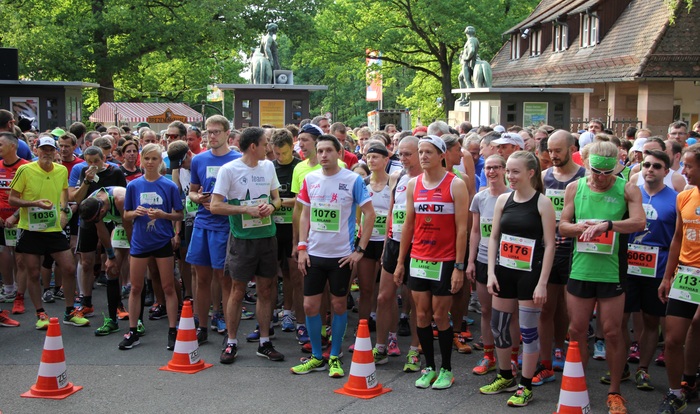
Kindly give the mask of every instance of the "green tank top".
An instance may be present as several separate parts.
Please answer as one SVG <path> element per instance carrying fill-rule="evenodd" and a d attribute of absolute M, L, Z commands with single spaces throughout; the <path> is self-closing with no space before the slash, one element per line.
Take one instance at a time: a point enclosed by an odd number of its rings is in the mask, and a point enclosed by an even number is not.
<path fill-rule="evenodd" d="M 620 283 L 620 272 L 626 273 L 627 236 L 610 231 L 605 233 L 591 243 L 585 243 L 578 240 L 575 241 L 572 267 L 570 277 L 576 280 L 592 282 Z M 624 195 L 625 180 L 618 177 L 612 187 L 605 192 L 601 193 L 592 191 L 587 184 L 587 177 L 583 177 L 578 180 L 577 190 L 574 198 L 575 208 L 575 218 L 576 222 L 591 220 L 605 220 L 618 221 L 623 219 L 627 214 L 628 210 Z M 624 260 L 619 259 L 622 255 L 626 256 Z"/>

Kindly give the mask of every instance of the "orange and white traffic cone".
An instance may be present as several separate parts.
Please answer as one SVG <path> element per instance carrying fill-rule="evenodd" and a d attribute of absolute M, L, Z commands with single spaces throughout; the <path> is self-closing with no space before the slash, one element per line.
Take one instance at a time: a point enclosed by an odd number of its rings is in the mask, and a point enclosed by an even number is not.
<path fill-rule="evenodd" d="M 83 388 L 82 386 L 76 386 L 68 381 L 66 363 L 60 328 L 58 318 L 50 318 L 36 383 L 29 390 L 21 395 L 21 397 L 28 398 L 63 399 L 75 393 Z"/>
<path fill-rule="evenodd" d="M 367 321 L 366 319 L 362 319 L 359 323 L 349 376 L 348 380 L 342 388 L 335 390 L 336 393 L 342 394 L 353 397 L 368 399 L 390 392 L 391 389 L 382 387 L 376 377 L 376 371 Z"/>
<path fill-rule="evenodd" d="M 184 301 L 183 306 L 172 359 L 164 366 L 160 368 L 160 370 L 191 374 L 204 370 L 213 366 L 212 364 L 208 364 L 200 358 L 196 330 L 192 310 L 191 301 Z"/>
<path fill-rule="evenodd" d="M 556 414 L 587 414 L 591 412 L 590 404 L 582 361 L 578 343 L 575 341 L 571 341 L 568 348 L 567 355 L 563 372 L 560 395 Z"/>

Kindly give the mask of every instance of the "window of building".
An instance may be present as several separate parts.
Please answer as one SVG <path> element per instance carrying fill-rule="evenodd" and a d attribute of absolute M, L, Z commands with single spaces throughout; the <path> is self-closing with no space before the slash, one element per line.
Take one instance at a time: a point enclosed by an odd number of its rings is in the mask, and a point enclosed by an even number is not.
<path fill-rule="evenodd" d="M 563 51 L 568 49 L 568 25 L 564 24 L 554 24 L 554 32 L 553 51 L 557 52 L 559 51 Z"/>
<path fill-rule="evenodd" d="M 529 38 L 530 57 L 538 56 L 541 54 L 542 32 L 540 29 L 533 29 L 530 33 Z"/>
<path fill-rule="evenodd" d="M 581 47 L 585 47 L 594 46 L 598 43 L 599 37 L 599 20 L 597 14 L 583 14 L 582 22 L 581 37 Z"/>
<path fill-rule="evenodd" d="M 512 34 L 511 39 L 511 60 L 516 60 L 520 58 L 520 38 L 519 34 L 515 33 L 517 34 Z"/>

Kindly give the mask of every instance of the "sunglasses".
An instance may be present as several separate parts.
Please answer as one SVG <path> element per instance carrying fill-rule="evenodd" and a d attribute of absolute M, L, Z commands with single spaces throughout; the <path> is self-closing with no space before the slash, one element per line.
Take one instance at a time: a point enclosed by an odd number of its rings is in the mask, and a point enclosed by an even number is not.
<path fill-rule="evenodd" d="M 188 129 L 189 131 L 193 131 L 199 133 L 201 133 L 201 130 L 197 127 L 193 125 L 191 126 L 189 126 Z"/>
<path fill-rule="evenodd" d="M 663 169 L 664 167 L 665 166 L 660 163 L 658 163 L 644 162 L 642 165 L 643 168 L 648 169 L 651 167 L 654 169 L 659 170 Z"/>
<path fill-rule="evenodd" d="M 590 168 L 591 172 L 598 175 L 606 175 L 606 176 L 610 175 L 614 173 L 614 169 L 610 170 L 599 170 L 595 168 L 591 167 Z"/>

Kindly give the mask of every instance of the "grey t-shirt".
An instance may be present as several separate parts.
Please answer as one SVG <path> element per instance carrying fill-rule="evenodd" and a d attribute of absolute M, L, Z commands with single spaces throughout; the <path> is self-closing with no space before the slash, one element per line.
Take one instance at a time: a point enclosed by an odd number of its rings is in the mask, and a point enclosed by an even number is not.
<path fill-rule="evenodd" d="M 488 264 L 488 245 L 492 227 L 492 224 L 496 202 L 499 196 L 492 196 L 489 190 L 487 189 L 479 192 L 474 196 L 470 208 L 471 212 L 480 214 L 480 226 L 481 236 L 476 260 L 484 264 Z M 512 191 L 509 187 L 506 192 L 507 193 Z"/>

